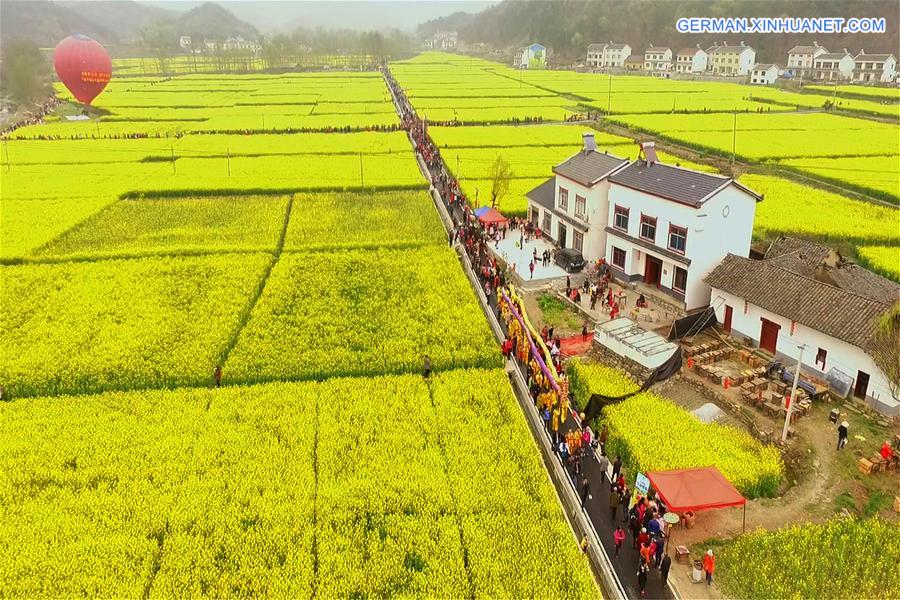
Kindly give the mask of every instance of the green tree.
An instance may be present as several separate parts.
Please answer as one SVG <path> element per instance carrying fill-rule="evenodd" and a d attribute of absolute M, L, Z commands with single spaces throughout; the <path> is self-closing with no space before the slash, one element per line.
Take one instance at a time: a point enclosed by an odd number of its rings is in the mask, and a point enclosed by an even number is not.
<path fill-rule="evenodd" d="M 886 375 L 892 396 L 896 399 L 900 399 L 900 301 L 896 303 L 876 320 L 874 333 L 870 347 L 871 353 L 875 363 L 882 371 Z"/>
<path fill-rule="evenodd" d="M 50 75 L 49 64 L 41 54 L 37 45 L 30 42 L 17 40 L 5 44 L 2 53 L 3 59 L 0 65 L 0 81 L 4 93 L 16 104 L 26 104 L 39 100 L 50 93 L 49 79 Z"/>

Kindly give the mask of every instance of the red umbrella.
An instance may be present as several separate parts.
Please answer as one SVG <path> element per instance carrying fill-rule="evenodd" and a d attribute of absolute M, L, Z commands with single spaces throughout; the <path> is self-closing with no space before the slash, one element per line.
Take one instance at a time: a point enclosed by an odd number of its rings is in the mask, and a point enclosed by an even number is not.
<path fill-rule="evenodd" d="M 79 102 L 90 104 L 94 98 L 100 94 L 110 80 L 112 68 L 111 60 L 107 51 L 102 45 L 88 36 L 77 34 L 66 38 L 57 45 L 54 56 L 54 64 L 56 72 L 59 78 Z"/>

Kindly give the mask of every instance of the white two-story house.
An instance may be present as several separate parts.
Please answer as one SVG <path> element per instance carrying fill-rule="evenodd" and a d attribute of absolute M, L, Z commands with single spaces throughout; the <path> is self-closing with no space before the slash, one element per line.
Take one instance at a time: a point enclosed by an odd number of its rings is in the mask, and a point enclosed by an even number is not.
<path fill-rule="evenodd" d="M 616 44 L 611 42 L 607 44 L 592 44 L 588 46 L 586 65 L 592 68 L 623 68 L 625 59 L 631 54 L 631 47 L 626 44 Z"/>
<path fill-rule="evenodd" d="M 848 80 L 852 79 L 853 71 L 855 67 L 854 59 L 845 48 L 842 53 L 824 53 L 815 58 L 814 63 L 813 78 L 820 81 L 831 81 Z"/>
<path fill-rule="evenodd" d="M 656 47 L 651 45 L 644 53 L 644 71 L 660 72 L 672 70 L 672 52 L 671 48 L 665 47 Z"/>
<path fill-rule="evenodd" d="M 895 81 L 897 74 L 897 59 L 891 54 L 866 54 L 863 49 L 854 59 L 854 65 L 853 80 L 861 82 L 882 82 L 886 83 Z"/>
<path fill-rule="evenodd" d="M 708 62 L 708 54 L 698 45 L 694 48 L 686 48 L 679 51 L 676 58 L 675 70 L 679 73 L 702 73 L 707 70 Z"/>
<path fill-rule="evenodd" d="M 774 64 L 758 64 L 753 67 L 750 76 L 750 83 L 756 85 L 771 85 L 778 79 L 779 73 L 779 66 Z"/>
<path fill-rule="evenodd" d="M 601 68 L 604 54 L 607 44 L 590 44 L 587 49 L 586 66 L 592 68 Z"/>
<path fill-rule="evenodd" d="M 656 162 L 652 143 L 641 145 L 647 160 L 635 161 L 608 176 L 609 192 L 605 255 L 618 279 L 630 282 L 639 282 L 667 293 L 683 303 L 686 311 L 708 306 L 710 299 L 710 286 L 703 281 L 707 274 L 729 253 L 741 256 L 749 255 L 756 204 L 762 197 L 730 178 Z"/>
<path fill-rule="evenodd" d="M 814 42 L 812 46 L 795 46 L 789 51 L 787 65 L 785 71 L 794 77 L 799 77 L 810 78 L 813 69 L 815 59 L 820 55 L 828 53 L 827 49 Z"/>
<path fill-rule="evenodd" d="M 562 248 L 574 248 L 581 252 L 586 261 L 596 260 L 604 256 L 608 213 L 609 176 L 628 164 L 627 160 L 597 150 L 593 133 L 586 132 L 583 137 L 585 145 L 580 152 L 553 168 L 554 176 L 527 193 L 528 217 L 548 237 Z"/>

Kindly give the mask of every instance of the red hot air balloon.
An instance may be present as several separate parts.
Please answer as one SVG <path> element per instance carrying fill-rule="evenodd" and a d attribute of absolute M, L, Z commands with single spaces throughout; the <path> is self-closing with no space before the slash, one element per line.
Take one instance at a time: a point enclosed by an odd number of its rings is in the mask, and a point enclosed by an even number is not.
<path fill-rule="evenodd" d="M 107 51 L 102 45 L 88 36 L 77 34 L 66 38 L 57 45 L 54 56 L 54 64 L 57 75 L 78 101 L 89 105 L 94 98 L 103 91 L 110 79 L 112 68 L 111 60 Z"/>

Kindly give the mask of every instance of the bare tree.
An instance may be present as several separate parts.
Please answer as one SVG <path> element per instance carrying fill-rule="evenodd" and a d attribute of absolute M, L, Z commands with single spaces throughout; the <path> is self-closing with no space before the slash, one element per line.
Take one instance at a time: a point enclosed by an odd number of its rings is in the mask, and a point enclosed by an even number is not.
<path fill-rule="evenodd" d="M 874 335 L 870 347 L 875 364 L 883 371 L 887 378 L 891 393 L 894 399 L 900 400 L 900 300 L 887 311 L 876 319 Z"/>
<path fill-rule="evenodd" d="M 513 175 L 510 165 L 502 156 L 498 155 L 492 165 L 489 173 L 489 177 L 491 181 L 491 208 L 497 208 L 508 193 Z"/>

